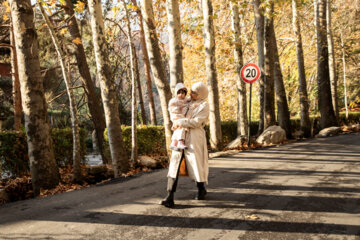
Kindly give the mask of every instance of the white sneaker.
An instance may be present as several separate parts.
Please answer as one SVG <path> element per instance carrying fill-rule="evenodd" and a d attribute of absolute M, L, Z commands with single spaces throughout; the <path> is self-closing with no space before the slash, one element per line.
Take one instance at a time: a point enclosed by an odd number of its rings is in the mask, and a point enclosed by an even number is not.
<path fill-rule="evenodd" d="M 187 149 L 188 147 L 181 142 L 179 142 L 177 146 L 177 148 L 181 149 L 184 150 L 182 149 Z"/>
<path fill-rule="evenodd" d="M 179 148 L 172 145 L 171 144 L 169 148 L 172 150 L 176 151 L 180 151 L 180 149 Z"/>

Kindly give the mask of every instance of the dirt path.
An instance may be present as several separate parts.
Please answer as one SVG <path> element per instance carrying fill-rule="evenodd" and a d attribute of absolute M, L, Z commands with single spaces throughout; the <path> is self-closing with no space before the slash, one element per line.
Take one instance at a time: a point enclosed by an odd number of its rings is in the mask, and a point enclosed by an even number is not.
<path fill-rule="evenodd" d="M 101 186 L 97 186 L 44 198 L 17 202 L 0 206 L 0 239 L 151 239 L 313 239 L 360 239 L 360 134 L 349 134 L 322 139 L 315 139 L 274 147 L 238 153 L 238 154 L 210 159 L 211 165 L 207 200 L 203 201 L 192 200 L 196 192 L 195 184 L 189 178 L 181 178 L 175 198 L 176 206 L 173 210 L 156 204 L 165 194 L 167 169 L 141 175 Z"/>

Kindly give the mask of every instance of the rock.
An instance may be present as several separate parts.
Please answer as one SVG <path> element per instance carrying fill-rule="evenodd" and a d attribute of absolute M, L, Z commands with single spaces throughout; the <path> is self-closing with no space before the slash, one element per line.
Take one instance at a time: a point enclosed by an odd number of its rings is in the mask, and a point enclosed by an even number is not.
<path fill-rule="evenodd" d="M 358 132 L 359 130 L 360 132 L 360 124 L 353 124 L 351 127 L 352 131 Z"/>
<path fill-rule="evenodd" d="M 243 143 L 245 143 L 247 141 L 247 137 L 243 135 L 239 135 L 238 137 L 227 145 L 226 148 L 230 149 L 235 148 L 242 147 Z"/>
<path fill-rule="evenodd" d="M 301 130 L 297 130 L 296 132 L 295 130 L 294 137 L 297 139 L 299 139 L 304 137 L 304 132 Z"/>
<path fill-rule="evenodd" d="M 336 127 L 334 126 L 332 127 L 331 127 L 323 129 L 315 136 L 316 138 L 327 137 L 331 136 L 336 135 L 342 131 L 340 127 Z"/>
<path fill-rule="evenodd" d="M 114 176 L 114 174 L 113 170 L 109 168 L 105 165 L 98 165 L 96 166 L 88 166 L 85 168 L 86 174 L 86 176 L 84 180 L 88 182 L 89 184 L 93 184 L 112 177 Z"/>
<path fill-rule="evenodd" d="M 0 204 L 3 203 L 9 202 L 9 197 L 7 193 L 6 193 L 4 189 L 0 189 Z"/>
<path fill-rule="evenodd" d="M 265 146 L 269 145 L 276 144 L 280 143 L 286 140 L 286 132 L 279 126 L 274 125 L 267 128 L 256 140 L 256 142 L 260 144 Z"/>
<path fill-rule="evenodd" d="M 156 160 L 148 156 L 138 156 L 138 162 L 142 165 L 149 168 L 156 168 L 156 167 L 158 163 Z"/>

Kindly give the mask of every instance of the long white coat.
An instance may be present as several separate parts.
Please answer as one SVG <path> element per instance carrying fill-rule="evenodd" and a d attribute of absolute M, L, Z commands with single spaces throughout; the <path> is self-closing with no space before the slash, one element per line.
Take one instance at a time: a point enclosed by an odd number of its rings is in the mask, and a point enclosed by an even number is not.
<path fill-rule="evenodd" d="M 205 124 L 208 122 L 209 114 L 209 106 L 207 102 L 202 100 L 199 106 L 196 101 L 189 104 L 195 104 L 195 108 L 188 111 L 185 119 L 180 119 L 176 122 L 179 126 L 188 128 L 189 130 L 186 135 L 185 142 L 189 149 L 184 150 L 187 168 L 189 173 L 189 176 L 197 182 L 208 182 L 208 175 L 209 171 L 208 162 L 208 152 L 207 147 L 206 134 L 204 128 Z M 182 152 L 176 151 L 172 151 L 172 153 L 169 168 L 168 177 L 175 178 L 177 174 L 180 163 Z"/>

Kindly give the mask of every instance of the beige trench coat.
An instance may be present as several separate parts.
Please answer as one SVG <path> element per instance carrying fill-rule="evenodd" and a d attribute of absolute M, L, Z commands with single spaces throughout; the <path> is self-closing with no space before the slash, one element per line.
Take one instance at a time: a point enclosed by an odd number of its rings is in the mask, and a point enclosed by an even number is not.
<path fill-rule="evenodd" d="M 209 105 L 205 100 L 201 104 L 191 111 L 190 110 L 186 116 L 186 119 L 179 119 L 177 122 L 178 125 L 189 129 L 188 133 L 187 131 L 185 142 L 189 149 L 184 150 L 187 168 L 189 173 L 189 176 L 197 182 L 208 182 L 208 175 L 209 171 L 208 162 L 208 152 L 207 147 L 206 134 L 204 128 L 205 124 L 208 122 L 209 116 Z M 175 178 L 177 174 L 180 163 L 182 152 L 178 151 L 172 151 L 172 153 L 169 168 L 168 177 Z"/>

